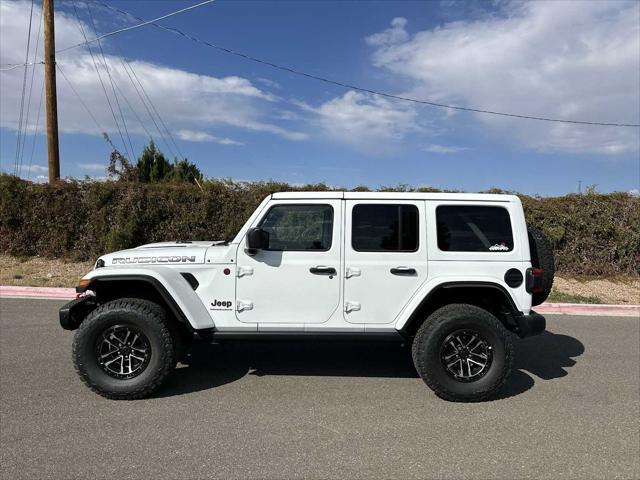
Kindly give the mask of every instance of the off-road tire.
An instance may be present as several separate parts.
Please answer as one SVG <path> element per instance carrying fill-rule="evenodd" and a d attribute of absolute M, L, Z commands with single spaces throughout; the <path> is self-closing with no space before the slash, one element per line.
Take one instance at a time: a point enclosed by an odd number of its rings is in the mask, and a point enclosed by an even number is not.
<path fill-rule="evenodd" d="M 545 301 L 551 292 L 555 273 L 555 262 L 552 245 L 547 236 L 541 230 L 534 228 L 529 228 L 528 232 L 531 260 L 532 267 L 543 270 L 542 281 L 542 291 L 532 293 L 532 306 L 539 305 Z"/>
<path fill-rule="evenodd" d="M 486 400 L 495 396 L 505 383 L 511 372 L 514 354 L 511 335 L 494 315 L 477 306 L 465 304 L 451 304 L 440 308 L 430 315 L 418 329 L 412 345 L 412 354 L 415 367 L 420 376 L 436 395 L 448 401 L 463 402 L 474 402 Z M 484 376 L 474 381 L 464 382 L 455 379 L 448 374 L 441 359 L 441 347 L 446 338 L 452 333 L 464 329 L 468 329 L 478 332 L 492 348 L 492 361 Z"/>
<path fill-rule="evenodd" d="M 74 337 L 72 353 L 75 368 L 82 381 L 95 392 L 107 398 L 119 400 L 130 400 L 144 398 L 156 390 L 176 366 L 176 340 L 172 334 L 165 311 L 159 305 L 146 300 L 131 298 L 124 298 L 108 302 L 93 310 L 81 324 Z M 123 324 L 132 326 L 143 332 L 150 344 L 151 356 L 145 369 L 138 375 L 129 379 L 116 379 L 105 373 L 98 363 L 95 346 L 99 335 L 111 326 Z"/>

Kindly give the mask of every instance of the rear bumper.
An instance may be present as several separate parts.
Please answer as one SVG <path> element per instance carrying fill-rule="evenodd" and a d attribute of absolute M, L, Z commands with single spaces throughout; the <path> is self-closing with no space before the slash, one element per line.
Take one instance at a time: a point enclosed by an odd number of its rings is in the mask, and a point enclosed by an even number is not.
<path fill-rule="evenodd" d="M 515 317 L 518 328 L 517 335 L 522 338 L 540 334 L 545 331 L 546 325 L 546 321 L 545 317 L 533 311 L 528 315 L 520 315 Z"/>

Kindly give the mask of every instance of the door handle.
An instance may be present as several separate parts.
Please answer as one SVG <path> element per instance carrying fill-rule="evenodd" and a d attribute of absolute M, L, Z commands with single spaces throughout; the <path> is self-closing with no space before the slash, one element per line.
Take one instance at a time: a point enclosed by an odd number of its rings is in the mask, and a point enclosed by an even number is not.
<path fill-rule="evenodd" d="M 417 274 L 416 269 L 408 267 L 400 266 L 399 267 L 391 268 L 390 271 L 391 274 L 405 276 L 413 276 Z"/>
<path fill-rule="evenodd" d="M 322 266 L 315 266 L 317 267 L 312 267 L 309 269 L 310 273 L 320 275 L 336 275 L 337 273 L 336 269 L 332 267 Z"/>

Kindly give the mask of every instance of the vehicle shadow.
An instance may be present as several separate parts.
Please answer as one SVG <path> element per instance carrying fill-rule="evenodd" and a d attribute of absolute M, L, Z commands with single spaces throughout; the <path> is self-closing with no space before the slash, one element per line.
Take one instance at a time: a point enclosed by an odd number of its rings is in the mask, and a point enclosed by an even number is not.
<path fill-rule="evenodd" d="M 515 360 L 512 375 L 496 399 L 505 399 L 523 393 L 534 386 L 535 381 L 529 373 L 543 380 L 550 380 L 563 377 L 569 374 L 567 369 L 577 364 L 575 358 L 583 354 L 586 349 L 580 340 L 570 336 L 546 331 L 540 335 L 515 341 Z"/>
<path fill-rule="evenodd" d="M 410 348 L 396 343 L 377 342 L 283 341 L 266 342 L 252 341 L 217 344 L 196 343 L 185 364 L 180 366 L 168 380 L 166 384 L 155 396 L 164 397 L 186 394 L 214 388 L 238 380 L 246 375 L 267 376 L 272 375 L 295 376 L 329 376 L 395 378 L 418 378 L 412 361 Z M 509 398 L 533 388 L 535 381 L 529 373 L 544 380 L 562 377 L 568 374 L 566 369 L 576 364 L 575 358 L 584 353 L 584 345 L 578 340 L 570 336 L 545 332 L 539 336 L 515 341 L 516 358 L 513 373 L 497 399 Z"/>

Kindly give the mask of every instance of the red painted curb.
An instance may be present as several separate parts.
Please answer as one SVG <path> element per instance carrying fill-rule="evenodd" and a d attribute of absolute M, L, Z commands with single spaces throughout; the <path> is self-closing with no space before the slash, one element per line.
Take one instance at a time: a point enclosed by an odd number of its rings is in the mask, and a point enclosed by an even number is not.
<path fill-rule="evenodd" d="M 76 294 L 75 289 L 71 288 L 47 287 L 10 286 L 0 286 L 0 297 L 19 297 L 42 298 L 50 298 L 71 299 L 75 298 Z"/>
<path fill-rule="evenodd" d="M 640 317 L 640 305 L 611 305 L 589 304 L 545 303 L 535 307 L 535 311 L 542 314 L 588 315 L 591 316 L 631 316 Z M 76 295 L 75 289 L 69 288 L 35 287 L 19 286 L 0 286 L 0 297 L 4 297 L 8 298 L 15 297 L 42 298 L 65 299 L 73 299 Z"/>
<path fill-rule="evenodd" d="M 640 317 L 640 305 L 621 305 L 599 304 L 579 304 L 557 303 L 544 303 L 534 308 L 536 312 L 543 314 L 563 314 L 578 315 L 601 316 L 631 316 Z"/>

